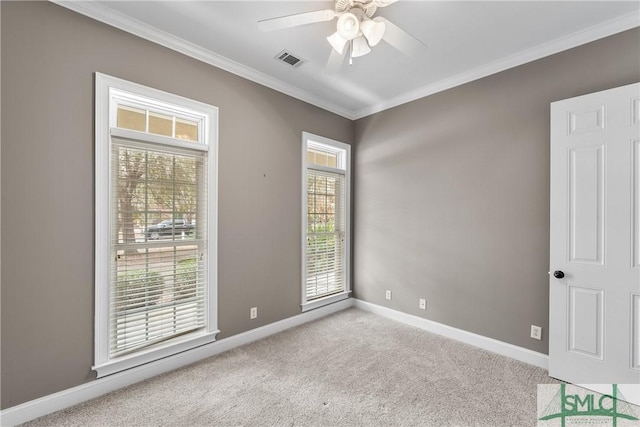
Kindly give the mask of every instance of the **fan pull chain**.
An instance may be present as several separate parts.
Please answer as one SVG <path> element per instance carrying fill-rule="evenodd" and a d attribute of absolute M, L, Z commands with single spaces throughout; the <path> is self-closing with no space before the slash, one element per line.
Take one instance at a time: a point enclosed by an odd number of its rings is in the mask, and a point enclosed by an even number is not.
<path fill-rule="evenodd" d="M 353 64 L 353 40 L 351 40 L 349 41 L 350 47 L 349 64 L 351 67 Z"/>

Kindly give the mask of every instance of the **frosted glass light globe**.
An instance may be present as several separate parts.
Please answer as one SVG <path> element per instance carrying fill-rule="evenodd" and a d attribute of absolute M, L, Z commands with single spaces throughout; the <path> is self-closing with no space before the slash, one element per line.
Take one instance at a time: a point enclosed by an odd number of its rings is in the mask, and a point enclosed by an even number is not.
<path fill-rule="evenodd" d="M 347 12 L 340 16 L 337 22 L 337 32 L 343 39 L 350 40 L 358 36 L 360 29 L 360 23 L 358 18 L 353 13 Z"/>

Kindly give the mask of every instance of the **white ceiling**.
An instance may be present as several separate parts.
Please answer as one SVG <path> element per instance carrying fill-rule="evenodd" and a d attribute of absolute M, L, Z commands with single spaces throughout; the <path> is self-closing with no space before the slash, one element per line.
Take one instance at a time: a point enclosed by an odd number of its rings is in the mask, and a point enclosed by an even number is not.
<path fill-rule="evenodd" d="M 337 69 L 333 61 L 328 67 L 331 48 L 325 38 L 335 32 L 335 20 L 272 32 L 262 32 L 257 27 L 258 20 L 311 11 L 333 8 L 333 1 L 143 1 L 55 2 L 66 7 L 174 49 L 349 118 L 357 118 L 515 66 L 640 25 L 640 1 L 413 1 L 403 0 L 377 11 L 376 16 L 383 16 L 429 46 L 416 55 L 407 56 L 383 41 L 367 55 L 356 59 L 351 67 L 346 60 Z M 273 59 L 283 48 L 305 60 L 305 64 L 295 68 Z"/>

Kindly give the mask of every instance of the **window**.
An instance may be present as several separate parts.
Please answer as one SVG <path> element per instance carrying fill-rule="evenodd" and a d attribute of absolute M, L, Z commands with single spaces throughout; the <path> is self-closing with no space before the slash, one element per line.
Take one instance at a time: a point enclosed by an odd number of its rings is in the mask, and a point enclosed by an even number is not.
<path fill-rule="evenodd" d="M 349 231 L 350 215 L 349 203 L 350 177 L 350 146 L 343 143 L 303 132 L 303 219 L 302 311 L 310 310 L 348 297 L 350 292 L 349 271 L 350 235 Z"/>
<path fill-rule="evenodd" d="M 217 333 L 216 230 L 216 186 L 217 108 L 101 74 L 96 74 L 96 333 L 94 370 L 101 377 L 214 341 Z"/>

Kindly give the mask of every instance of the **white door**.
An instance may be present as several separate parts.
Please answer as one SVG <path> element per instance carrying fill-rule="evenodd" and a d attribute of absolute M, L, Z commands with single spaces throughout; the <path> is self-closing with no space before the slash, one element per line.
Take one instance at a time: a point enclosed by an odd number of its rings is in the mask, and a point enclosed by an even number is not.
<path fill-rule="evenodd" d="M 576 384 L 640 384 L 640 83 L 556 102 L 551 104 L 551 203 L 549 376 Z M 640 387 L 628 386 L 620 389 L 628 401 L 639 403 Z"/>

